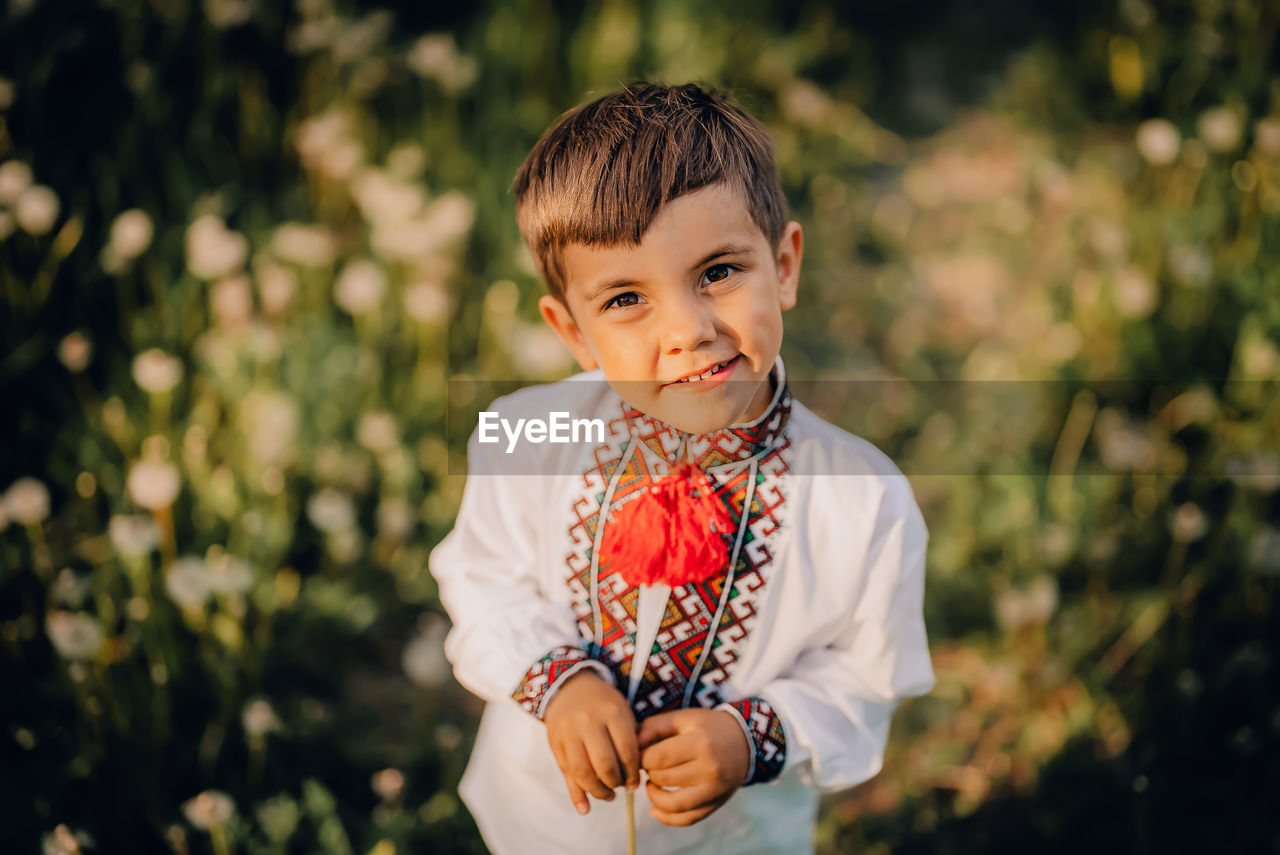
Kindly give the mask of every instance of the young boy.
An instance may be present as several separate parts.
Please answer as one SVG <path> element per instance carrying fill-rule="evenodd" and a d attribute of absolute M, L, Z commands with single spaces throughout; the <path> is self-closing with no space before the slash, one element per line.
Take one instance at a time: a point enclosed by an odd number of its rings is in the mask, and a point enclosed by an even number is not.
<path fill-rule="evenodd" d="M 811 853 L 817 794 L 853 786 L 879 771 L 892 713 L 900 698 L 929 692 L 933 678 L 921 610 L 927 530 L 908 483 L 891 461 L 871 444 L 823 421 L 792 398 L 781 358 L 782 311 L 795 305 L 804 238 L 799 223 L 788 221 L 767 131 L 713 90 L 638 83 L 569 112 L 532 150 L 514 182 L 520 227 L 550 291 L 538 307 L 585 371 L 566 381 L 523 389 L 492 404 L 507 425 L 568 413 L 604 424 L 589 440 L 541 443 L 532 431 L 500 438 L 478 428 L 469 445 L 469 476 L 455 528 L 432 553 L 429 564 L 454 625 L 444 645 L 459 682 L 488 702 L 460 792 L 491 849 L 499 853 L 623 853 L 627 834 L 619 787 L 635 788 L 638 850 L 644 853 Z"/>

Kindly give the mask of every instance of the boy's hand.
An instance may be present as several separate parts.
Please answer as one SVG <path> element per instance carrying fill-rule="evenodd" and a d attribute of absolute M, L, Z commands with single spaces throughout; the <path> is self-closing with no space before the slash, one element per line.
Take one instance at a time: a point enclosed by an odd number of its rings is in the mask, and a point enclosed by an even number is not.
<path fill-rule="evenodd" d="M 634 715 L 624 695 L 592 671 L 584 670 L 567 679 L 549 703 L 543 716 L 549 743 L 556 761 L 565 779 L 571 799 L 580 814 L 589 813 L 588 793 L 606 801 L 614 799 L 614 788 L 624 785 L 632 789 L 639 787 L 639 753 Z"/>
<path fill-rule="evenodd" d="M 641 766 L 648 772 L 647 792 L 653 805 L 649 814 L 666 825 L 687 826 L 702 820 L 729 799 L 742 784 L 749 768 L 750 751 L 754 750 L 734 715 L 728 711 L 691 708 L 657 714 L 645 720 L 640 727 Z"/>

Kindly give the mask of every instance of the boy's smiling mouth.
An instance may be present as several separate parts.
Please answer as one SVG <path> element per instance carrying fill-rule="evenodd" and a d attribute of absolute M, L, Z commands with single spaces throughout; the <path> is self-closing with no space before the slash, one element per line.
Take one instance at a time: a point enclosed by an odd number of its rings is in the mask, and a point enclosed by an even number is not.
<path fill-rule="evenodd" d="M 676 387 L 694 387 L 701 388 L 707 385 L 708 381 L 714 380 L 718 382 L 726 378 L 742 354 L 738 354 L 726 360 L 716 363 L 700 372 L 691 373 L 668 383 L 663 384 L 663 388 Z"/>

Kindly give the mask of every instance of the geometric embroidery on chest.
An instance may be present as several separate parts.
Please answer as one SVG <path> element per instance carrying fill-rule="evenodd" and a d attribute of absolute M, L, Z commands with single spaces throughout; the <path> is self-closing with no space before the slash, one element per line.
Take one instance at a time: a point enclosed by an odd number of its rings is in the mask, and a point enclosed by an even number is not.
<path fill-rule="evenodd" d="M 767 423 L 754 430 L 721 431 L 689 449 L 702 467 L 743 459 L 770 427 L 779 435 L 777 445 L 759 461 L 746 530 L 736 563 L 731 590 L 712 645 L 699 674 L 691 704 L 710 708 L 722 700 L 717 689 L 728 677 L 749 634 L 772 569 L 774 542 L 782 524 L 790 444 L 784 430 L 790 409 L 789 389 L 785 391 Z M 648 417 L 632 422 L 637 413 L 621 403 L 618 416 L 607 421 L 605 442 L 593 450 L 593 465 L 584 473 L 571 505 L 567 583 L 580 634 L 588 641 L 596 637 L 591 581 L 592 555 L 603 502 L 610 482 L 618 475 L 610 508 L 615 510 L 659 478 L 665 471 L 654 471 L 654 456 L 673 461 L 680 450 L 681 433 Z M 728 567 L 702 582 L 673 588 L 632 706 L 638 719 L 682 706 L 688 682 L 702 657 L 727 576 Z M 624 690 L 629 683 L 637 625 L 638 589 L 625 581 L 618 568 L 606 565 L 598 568 L 600 631 L 601 646 L 594 654 L 613 671 L 617 685 Z M 745 464 L 728 478 L 707 472 L 731 517 L 733 533 L 740 524 L 751 468 Z M 644 446 L 627 455 L 628 441 L 640 441 Z M 616 471 L 625 456 L 626 470 Z"/>
<path fill-rule="evenodd" d="M 709 708 L 723 701 L 718 688 L 728 678 L 752 627 L 766 583 L 772 574 L 773 547 L 780 524 L 784 496 L 782 486 L 787 468 L 789 442 L 785 440 L 761 461 L 747 526 L 735 569 L 731 590 L 710 651 L 699 674 L 690 705 Z M 633 704 L 637 719 L 682 706 L 689 679 L 703 653 L 727 574 L 720 573 L 700 585 L 681 586 L 673 589 Z M 730 513 L 736 531 L 747 490 L 748 470 L 738 473 L 730 482 Z"/>

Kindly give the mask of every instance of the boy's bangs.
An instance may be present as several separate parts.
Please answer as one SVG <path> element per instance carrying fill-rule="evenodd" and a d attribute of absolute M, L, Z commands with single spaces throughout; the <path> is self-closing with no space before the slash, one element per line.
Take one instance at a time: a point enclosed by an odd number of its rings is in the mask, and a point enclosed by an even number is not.
<path fill-rule="evenodd" d="M 570 243 L 608 247 L 628 243 L 638 246 L 663 205 L 690 192 L 719 183 L 741 189 L 752 218 L 773 246 L 785 225 L 785 205 L 778 182 L 770 138 L 762 126 L 715 95 L 691 85 L 669 89 L 645 84 L 602 98 L 571 112 L 536 145 L 515 179 L 519 224 L 551 291 L 563 299 L 565 276 L 559 252 Z"/>

